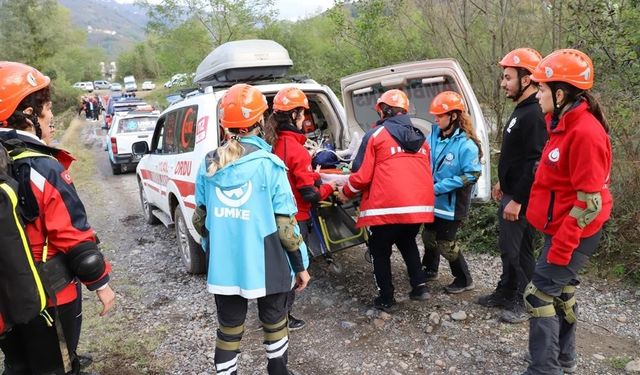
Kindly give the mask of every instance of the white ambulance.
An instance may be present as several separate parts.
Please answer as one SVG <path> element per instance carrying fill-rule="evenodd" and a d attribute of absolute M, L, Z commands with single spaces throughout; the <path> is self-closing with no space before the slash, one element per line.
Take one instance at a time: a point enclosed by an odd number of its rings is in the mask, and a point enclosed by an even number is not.
<path fill-rule="evenodd" d="M 268 40 L 243 40 L 222 44 L 207 56 L 198 67 L 194 80 L 200 87 L 171 105 L 160 115 L 149 147 L 145 141 L 133 144 L 134 154 L 144 154 L 137 167 L 140 197 L 146 221 L 150 224 L 162 223 L 168 227 L 175 227 L 181 257 L 188 273 L 200 273 L 205 271 L 205 256 L 199 244 L 200 239 L 191 222 L 195 204 L 195 180 L 198 169 L 206 154 L 219 146 L 224 139 L 224 134 L 218 120 L 217 104 L 228 88 L 238 82 L 246 82 L 259 88 L 271 103 L 276 93 L 283 87 L 294 86 L 304 91 L 309 99 L 310 107 L 307 116 L 323 138 L 341 150 L 348 146 L 354 133 L 363 134 L 377 118 L 373 106 L 376 99 L 383 91 L 399 87 L 407 92 L 412 103 L 411 115 L 416 126 L 428 132 L 434 119 L 428 112 L 430 101 L 442 90 L 455 90 L 464 95 L 483 142 L 485 156 L 489 154 L 487 133 L 480 107 L 460 66 L 453 60 L 433 60 L 378 69 L 347 77 L 341 81 L 345 108 L 331 89 L 310 79 L 287 77 L 287 71 L 293 64 L 286 49 L 276 42 Z M 476 199 L 489 200 L 490 182 L 488 157 L 482 177 L 476 189 Z"/>

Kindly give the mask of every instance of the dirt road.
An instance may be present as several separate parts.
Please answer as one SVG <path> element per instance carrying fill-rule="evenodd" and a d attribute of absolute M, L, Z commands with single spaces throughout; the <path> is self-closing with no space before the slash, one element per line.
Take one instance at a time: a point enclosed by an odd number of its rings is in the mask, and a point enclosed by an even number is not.
<path fill-rule="evenodd" d="M 309 322 L 303 330 L 291 333 L 290 363 L 293 370 L 306 375 L 346 374 L 520 374 L 525 368 L 522 358 L 526 350 L 528 324 L 510 325 L 499 323 L 497 310 L 485 308 L 473 303 L 478 296 L 491 291 L 499 275 L 500 259 L 492 256 L 471 254 L 467 257 L 478 289 L 453 297 L 442 292 L 442 287 L 451 281 L 447 265 L 442 264 L 440 280 L 432 283 L 433 299 L 422 303 L 409 300 L 406 274 L 399 256 L 394 255 L 394 275 L 399 306 L 392 315 L 378 313 L 369 306 L 375 294 L 370 264 L 365 261 L 363 248 L 355 248 L 336 255 L 344 270 L 342 274 L 334 275 L 322 261 L 313 263 L 310 270 L 313 280 L 296 302 L 295 314 Z M 113 176 L 104 151 L 99 123 L 77 121 L 63 141 L 80 159 L 72 169 L 78 189 L 86 204 L 90 220 L 101 239 L 103 249 L 113 266 L 113 287 L 117 293 L 117 309 L 106 318 L 97 317 L 99 306 L 94 293 L 84 292 L 85 320 L 80 351 L 93 354 L 95 362 L 91 368 L 103 374 L 212 374 L 216 323 L 214 298 L 205 291 L 205 277 L 186 274 L 181 264 L 173 231 L 161 226 L 148 226 L 142 219 L 135 173 Z M 640 293 L 602 280 L 586 279 L 579 288 L 577 295 L 582 314 L 578 330 L 579 374 L 621 374 L 627 361 L 640 358 Z M 265 358 L 254 304 L 251 304 L 242 347 L 240 370 L 241 374 L 265 374 Z"/>

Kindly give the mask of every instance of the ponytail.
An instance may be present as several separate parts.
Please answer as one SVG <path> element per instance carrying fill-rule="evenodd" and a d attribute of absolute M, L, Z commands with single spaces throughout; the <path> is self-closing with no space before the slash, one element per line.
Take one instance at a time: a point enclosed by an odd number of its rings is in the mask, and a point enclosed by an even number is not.
<path fill-rule="evenodd" d="M 259 122 L 251 127 L 244 129 L 227 129 L 230 137 L 223 145 L 217 148 L 216 153 L 216 157 L 211 163 L 207 170 L 207 175 L 212 176 L 219 170 L 226 166 L 226 165 L 239 159 L 243 156 L 245 149 L 240 140 L 241 137 L 259 134 L 261 130 Z M 251 129 L 250 131 L 246 132 L 247 129 Z M 246 131 L 243 133 L 240 131 Z"/>
<path fill-rule="evenodd" d="M 599 102 L 595 96 L 588 91 L 584 91 L 570 84 L 563 82 L 549 82 L 548 84 L 552 91 L 552 97 L 554 101 L 554 117 L 559 118 L 562 108 L 568 104 L 573 103 L 579 100 L 585 100 L 588 106 L 588 110 L 600 123 L 606 133 L 609 133 L 609 126 Z M 560 107 L 557 107 L 555 101 L 555 91 L 558 89 L 563 90 L 566 96 L 566 98 Z"/>
<path fill-rule="evenodd" d="M 588 105 L 588 109 L 591 114 L 598 120 L 604 129 L 607 134 L 609 133 L 609 125 L 606 119 L 603 111 L 599 101 L 594 95 L 589 92 L 584 91 L 581 96 L 586 100 Z"/>
<path fill-rule="evenodd" d="M 471 118 L 467 112 L 455 111 L 458 112 L 458 125 L 460 129 L 466 133 L 467 137 L 473 141 L 476 145 L 478 149 L 478 159 L 481 160 L 483 156 L 483 152 L 480 140 L 479 139 L 474 130 Z"/>

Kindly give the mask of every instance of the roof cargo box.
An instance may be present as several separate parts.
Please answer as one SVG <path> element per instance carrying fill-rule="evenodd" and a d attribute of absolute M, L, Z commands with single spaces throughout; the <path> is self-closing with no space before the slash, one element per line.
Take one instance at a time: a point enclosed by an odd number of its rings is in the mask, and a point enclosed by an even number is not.
<path fill-rule="evenodd" d="M 211 85 L 215 86 L 228 85 L 238 82 L 250 82 L 284 77 L 289 69 L 293 64 L 286 49 L 275 41 L 269 40 L 243 40 L 224 43 L 213 50 L 199 65 L 193 81 L 201 86 Z"/>

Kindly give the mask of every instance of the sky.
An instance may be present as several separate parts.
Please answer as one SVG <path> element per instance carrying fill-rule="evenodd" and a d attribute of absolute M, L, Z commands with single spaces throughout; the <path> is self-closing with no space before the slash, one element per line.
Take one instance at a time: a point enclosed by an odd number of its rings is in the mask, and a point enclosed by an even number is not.
<path fill-rule="evenodd" d="M 333 6 L 334 0 L 275 0 L 274 4 L 279 13 L 279 18 L 293 21 L 315 15 Z M 124 3 L 131 3 L 135 0 L 116 0 L 117 2 Z M 152 0 L 152 2 L 159 2 L 162 0 Z"/>

